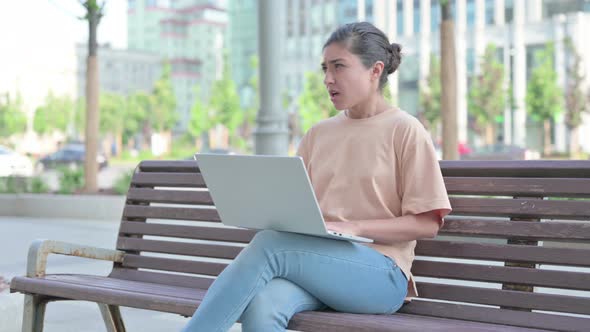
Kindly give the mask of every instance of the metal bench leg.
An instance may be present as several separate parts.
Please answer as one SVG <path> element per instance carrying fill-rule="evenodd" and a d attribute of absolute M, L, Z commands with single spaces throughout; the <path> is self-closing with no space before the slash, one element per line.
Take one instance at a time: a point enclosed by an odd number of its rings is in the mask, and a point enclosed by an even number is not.
<path fill-rule="evenodd" d="M 102 316 L 106 326 L 107 332 L 124 332 L 126 331 L 122 317 L 118 306 L 112 305 L 103 304 L 99 303 L 98 305 L 100 309 Z"/>
<path fill-rule="evenodd" d="M 40 296 L 28 295 L 24 295 L 24 302 L 23 314 L 22 331 L 25 332 L 42 332 L 43 330 L 44 318 L 47 301 Z"/>

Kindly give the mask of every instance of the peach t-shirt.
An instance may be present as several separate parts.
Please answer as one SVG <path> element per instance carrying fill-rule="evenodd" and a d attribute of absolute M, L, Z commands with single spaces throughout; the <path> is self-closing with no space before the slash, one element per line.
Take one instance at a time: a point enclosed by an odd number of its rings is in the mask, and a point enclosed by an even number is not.
<path fill-rule="evenodd" d="M 354 119 L 347 117 L 344 112 L 318 123 L 305 134 L 296 153 L 303 159 L 321 209 L 325 219 L 331 221 L 350 221 L 382 219 L 390 219 L 396 223 L 396 217 L 438 210 L 441 218 L 440 225 L 442 225 L 444 216 L 450 212 L 451 208 L 436 154 L 429 135 L 420 122 L 414 117 L 399 109 L 392 109 L 368 118 Z M 382 244 L 366 244 L 381 253 L 394 259 L 408 278 L 408 298 L 417 296 L 417 290 L 410 270 L 415 256 L 414 251 L 417 241 L 400 241 L 390 245 Z"/>

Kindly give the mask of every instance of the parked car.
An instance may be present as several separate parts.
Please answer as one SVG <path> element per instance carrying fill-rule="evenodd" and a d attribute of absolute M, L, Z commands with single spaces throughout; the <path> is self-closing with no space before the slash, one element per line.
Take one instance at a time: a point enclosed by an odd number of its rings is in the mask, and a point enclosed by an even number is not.
<path fill-rule="evenodd" d="M 34 171 L 33 162 L 27 157 L 9 149 L 3 146 L 0 146 L 0 177 L 18 176 L 22 176 L 27 177 L 33 176 Z"/>
<path fill-rule="evenodd" d="M 39 160 L 36 167 L 38 172 L 48 169 L 56 168 L 62 166 L 68 167 L 72 169 L 84 166 L 85 154 L 85 146 L 82 144 L 67 144 L 59 150 L 40 159 Z M 97 161 L 100 170 L 109 165 L 106 156 L 102 153 L 97 154 Z"/>
<path fill-rule="evenodd" d="M 539 159 L 540 156 L 538 152 L 515 145 L 509 145 L 498 143 L 499 144 L 490 145 L 475 149 L 469 153 L 461 156 L 461 160 L 522 160 Z"/>

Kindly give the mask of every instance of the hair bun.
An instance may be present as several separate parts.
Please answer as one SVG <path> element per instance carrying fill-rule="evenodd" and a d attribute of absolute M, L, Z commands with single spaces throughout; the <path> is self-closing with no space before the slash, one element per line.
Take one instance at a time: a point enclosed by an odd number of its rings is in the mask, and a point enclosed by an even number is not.
<path fill-rule="evenodd" d="M 400 44 L 395 43 L 391 43 L 389 48 L 390 58 L 389 65 L 387 69 L 387 74 L 391 74 L 396 71 L 399 66 L 401 62 L 401 52 L 402 48 Z"/>

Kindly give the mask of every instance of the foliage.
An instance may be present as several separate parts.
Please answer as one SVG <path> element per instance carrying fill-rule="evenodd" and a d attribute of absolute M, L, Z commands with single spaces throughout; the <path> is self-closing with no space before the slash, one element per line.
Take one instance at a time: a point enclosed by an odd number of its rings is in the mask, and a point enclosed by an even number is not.
<path fill-rule="evenodd" d="M 552 119 L 563 111 L 563 98 L 561 90 L 558 85 L 557 80 L 557 73 L 555 72 L 553 59 L 554 49 L 553 44 L 548 44 L 544 50 L 536 54 L 536 59 L 539 65 L 534 69 L 527 85 L 526 101 L 527 111 L 534 120 L 543 121 Z"/>
<path fill-rule="evenodd" d="M 435 56 L 431 56 L 429 73 L 426 79 L 426 84 L 420 88 L 420 97 L 419 95 L 421 109 L 420 116 L 424 121 L 427 128 L 432 131 L 436 129 L 441 119 L 441 93 L 440 70 L 440 59 Z"/>
<path fill-rule="evenodd" d="M 323 74 L 320 72 L 308 72 L 305 76 L 305 80 L 303 93 L 299 97 L 299 106 L 303 132 L 307 132 L 313 125 L 322 120 L 328 118 L 337 114 L 338 112 L 330 100 L 328 92 L 323 83 Z"/>
<path fill-rule="evenodd" d="M 116 180 L 113 186 L 113 190 L 118 194 L 121 195 L 125 195 L 127 192 L 130 186 L 134 172 L 135 171 L 131 170 L 127 172 L 126 172 L 116 179 Z"/>
<path fill-rule="evenodd" d="M 22 99 L 18 93 L 16 99 L 13 103 L 9 98 L 7 93 L 5 101 L 0 100 L 0 137 L 8 137 L 14 134 L 21 133 L 25 131 L 26 127 L 26 116 L 22 109 Z"/>
<path fill-rule="evenodd" d="M 65 167 L 61 167 L 57 169 L 60 173 L 59 182 L 59 188 L 58 193 L 63 194 L 72 194 L 84 187 L 84 169 L 80 167 L 73 168 Z"/>

